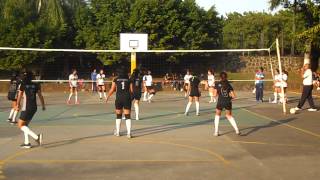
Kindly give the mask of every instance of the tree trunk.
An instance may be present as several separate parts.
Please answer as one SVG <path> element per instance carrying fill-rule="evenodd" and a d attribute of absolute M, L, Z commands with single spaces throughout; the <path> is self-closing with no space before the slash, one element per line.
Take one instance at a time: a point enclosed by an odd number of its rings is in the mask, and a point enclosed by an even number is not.
<path fill-rule="evenodd" d="M 311 61 L 310 63 L 312 71 L 314 71 L 314 72 L 318 70 L 319 66 L 320 50 L 319 48 L 313 46 L 311 49 Z"/>
<path fill-rule="evenodd" d="M 296 38 L 292 37 L 291 42 L 291 56 L 294 56 L 295 54 L 295 39 Z M 296 24 L 295 20 L 296 22 L 295 18 L 295 14 L 294 13 L 293 20 L 292 30 L 293 36 L 294 36 L 296 32 Z"/>

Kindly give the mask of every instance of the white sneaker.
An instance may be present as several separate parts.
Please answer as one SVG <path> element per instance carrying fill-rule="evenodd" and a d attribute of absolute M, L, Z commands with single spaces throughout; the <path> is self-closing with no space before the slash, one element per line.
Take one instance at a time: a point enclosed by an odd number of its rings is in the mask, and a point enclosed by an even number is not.
<path fill-rule="evenodd" d="M 211 101 L 210 99 L 209 104 L 210 104 L 214 102 L 215 101 Z"/>
<path fill-rule="evenodd" d="M 128 139 L 132 138 L 131 134 L 127 134 L 127 137 Z"/>
<path fill-rule="evenodd" d="M 277 102 L 278 101 L 273 101 L 270 103 L 276 104 Z"/>
<path fill-rule="evenodd" d="M 220 135 L 218 134 L 220 133 L 216 132 L 215 131 L 214 136 L 218 137 Z"/>
<path fill-rule="evenodd" d="M 114 136 L 119 137 L 120 137 L 120 133 L 117 133 L 115 129 L 114 132 Z"/>
<path fill-rule="evenodd" d="M 314 108 L 309 108 L 308 111 L 312 112 L 316 112 L 318 110 Z"/>
<path fill-rule="evenodd" d="M 137 118 L 136 118 L 137 121 L 141 119 Z"/>
<path fill-rule="evenodd" d="M 185 112 L 184 115 L 187 116 L 189 115 L 188 112 Z"/>
<path fill-rule="evenodd" d="M 301 108 L 296 107 L 294 108 L 296 111 L 303 110 Z"/>

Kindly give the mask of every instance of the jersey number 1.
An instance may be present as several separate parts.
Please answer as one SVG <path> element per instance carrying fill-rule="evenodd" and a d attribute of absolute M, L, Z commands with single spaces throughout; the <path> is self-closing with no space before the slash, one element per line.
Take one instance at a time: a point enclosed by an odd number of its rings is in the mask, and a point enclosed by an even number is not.
<path fill-rule="evenodd" d="M 123 82 L 125 81 L 121 82 L 122 88 L 123 91 L 125 88 L 125 82 Z"/>

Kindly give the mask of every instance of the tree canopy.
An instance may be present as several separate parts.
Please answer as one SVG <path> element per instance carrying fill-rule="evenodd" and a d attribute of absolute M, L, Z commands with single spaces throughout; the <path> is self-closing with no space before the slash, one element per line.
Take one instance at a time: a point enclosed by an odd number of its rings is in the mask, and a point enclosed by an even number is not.
<path fill-rule="evenodd" d="M 208 49 L 231 48 L 264 48 L 270 46 L 278 36 L 283 44 L 282 52 L 286 54 L 293 50 L 298 55 L 304 51 L 303 41 L 311 41 L 314 45 L 319 44 L 319 1 L 304 0 L 295 0 L 299 5 L 298 12 L 290 8 L 274 14 L 262 12 L 230 13 L 225 17 L 219 16 L 214 6 L 207 10 L 198 6 L 194 0 L 0 0 L 0 46 L 46 48 L 69 48 L 92 49 L 119 49 L 119 33 L 149 33 L 149 49 Z M 12 51 L 0 51 L 0 69 L 15 69 L 23 67 L 31 63 L 39 61 L 43 62 L 55 60 L 59 53 L 55 53 Z M 112 64 L 126 57 L 127 55 L 102 53 L 96 56 L 106 65 Z M 283 5 L 288 0 L 270 0 L 270 7 L 274 8 Z M 169 56 L 167 60 L 176 60 L 179 56 Z M 292 30 L 293 24 L 295 31 Z"/>

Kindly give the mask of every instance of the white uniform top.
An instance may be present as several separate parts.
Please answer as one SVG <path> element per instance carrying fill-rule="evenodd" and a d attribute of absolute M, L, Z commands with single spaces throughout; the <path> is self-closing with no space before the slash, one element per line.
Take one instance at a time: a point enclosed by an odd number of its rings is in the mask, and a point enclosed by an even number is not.
<path fill-rule="evenodd" d="M 287 81 L 288 79 L 288 75 L 287 74 L 283 74 L 282 77 L 282 81 L 283 87 L 286 87 L 284 88 L 288 87 Z"/>
<path fill-rule="evenodd" d="M 304 77 L 303 81 L 303 85 L 305 85 L 309 86 L 313 84 L 312 75 L 312 73 L 311 69 L 308 69 L 304 72 L 303 79 Z"/>
<path fill-rule="evenodd" d="M 70 87 L 77 87 L 78 77 L 77 75 L 70 74 L 69 77 L 69 83 Z"/>
<path fill-rule="evenodd" d="M 280 74 L 278 74 L 274 76 L 275 84 L 276 87 L 280 87 L 281 85 L 282 79 L 282 75 Z"/>
<path fill-rule="evenodd" d="M 215 84 L 215 79 L 214 75 L 208 75 L 208 85 L 209 87 L 213 87 Z"/>
<path fill-rule="evenodd" d="M 105 74 L 99 74 L 101 73 L 97 74 L 96 78 L 97 80 L 97 84 L 100 85 L 104 85 Z"/>
<path fill-rule="evenodd" d="M 184 83 L 190 84 L 190 79 L 192 76 L 193 75 L 188 75 L 187 73 L 184 77 Z"/>
<path fill-rule="evenodd" d="M 145 85 L 148 86 L 152 86 L 152 75 L 146 75 L 143 77 L 143 81 L 145 81 Z"/>

